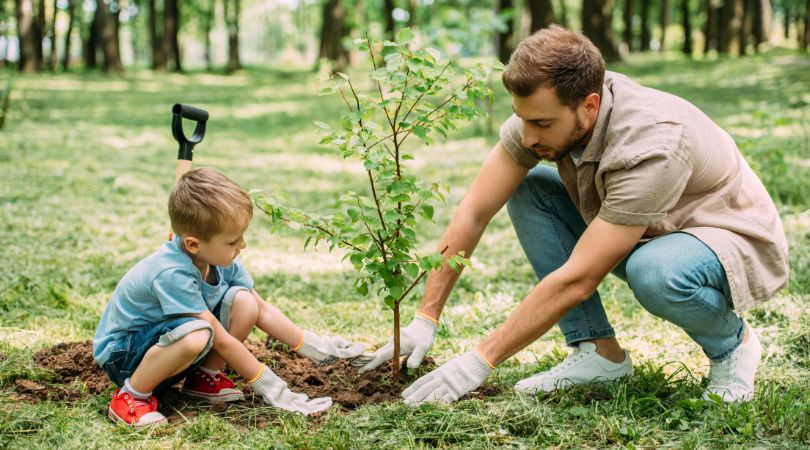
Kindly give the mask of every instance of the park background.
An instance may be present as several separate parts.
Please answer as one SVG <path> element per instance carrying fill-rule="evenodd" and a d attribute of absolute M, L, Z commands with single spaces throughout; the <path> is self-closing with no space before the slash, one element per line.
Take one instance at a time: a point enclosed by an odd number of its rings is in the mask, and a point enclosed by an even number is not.
<path fill-rule="evenodd" d="M 392 448 L 433 447 L 676 448 L 757 447 L 804 448 L 810 443 L 810 69 L 810 0 L 510 1 L 446 0 L 161 0 L 0 0 L 0 264 L 0 448 Z M 644 312 L 623 283 L 610 275 L 600 287 L 608 313 L 635 362 L 637 374 L 621 382 L 532 397 L 516 395 L 509 389 L 517 380 L 556 364 L 568 353 L 556 328 L 502 365 L 487 382 L 501 389 L 492 394 L 446 406 L 430 405 L 414 410 L 397 402 L 334 410 L 321 417 L 307 418 L 249 404 L 218 408 L 192 403 L 171 412 L 172 425 L 158 431 L 135 431 L 112 424 L 105 416 L 110 390 L 94 394 L 79 379 L 66 383 L 60 374 L 44 367 L 34 355 L 59 343 L 89 340 L 113 288 L 128 268 L 162 244 L 167 233 L 166 200 L 172 185 L 177 147 L 170 130 L 170 108 L 176 101 L 207 109 L 211 116 L 204 142 L 197 147 L 194 165 L 218 168 L 247 189 L 284 190 L 291 205 L 314 211 L 337 212 L 337 198 L 347 190 L 364 191 L 364 171 L 357 161 L 343 160 L 332 147 L 318 145 L 322 135 L 314 120 L 336 126 L 344 107 L 338 97 L 317 95 L 333 71 L 345 71 L 363 90 L 371 91 L 371 60 L 351 47 L 355 38 L 394 39 L 398 30 L 410 26 L 419 45 L 433 48 L 462 67 L 505 60 L 519 39 L 552 22 L 585 32 L 604 53 L 609 69 L 693 102 L 730 133 L 775 200 L 789 237 L 791 281 L 772 301 L 744 313 L 764 343 L 756 400 L 746 404 L 725 405 L 697 400 L 709 363 L 684 333 Z M 322 244 L 305 250 L 303 233 L 274 234 L 268 220 L 258 209 L 242 256 L 261 293 L 305 328 L 338 334 L 375 348 L 390 336 L 391 313 L 378 298 L 354 293 L 352 266 Z M 473 346 L 504 319 L 536 281 L 503 210 L 494 219 L 448 303 L 431 356 L 440 363 Z M 486 154 L 497 141 L 497 127 L 512 111 L 496 71 L 491 79 L 495 102 L 480 105 L 491 117 L 470 122 L 431 145 L 412 142 L 409 168 L 421 179 L 449 185 L 447 203 L 436 207 L 435 222 L 418 229 L 420 249 L 431 251 Z M 405 321 L 418 304 L 420 287 L 403 306 Z M 263 344 L 265 335 L 257 332 L 251 339 Z"/>

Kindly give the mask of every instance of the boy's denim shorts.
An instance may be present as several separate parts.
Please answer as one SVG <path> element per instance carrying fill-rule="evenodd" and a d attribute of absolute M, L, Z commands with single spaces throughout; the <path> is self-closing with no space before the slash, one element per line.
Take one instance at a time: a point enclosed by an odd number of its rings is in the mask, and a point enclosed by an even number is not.
<path fill-rule="evenodd" d="M 191 333 L 203 329 L 210 330 L 211 336 L 204 350 L 200 353 L 187 370 L 162 382 L 157 386 L 156 390 L 166 389 L 185 378 L 188 372 L 200 363 L 213 346 L 213 329 L 209 323 L 200 319 L 182 316 L 170 318 L 162 322 L 154 323 L 131 332 L 117 344 L 103 368 L 110 379 L 118 386 L 123 386 L 125 380 L 130 377 L 141 362 L 147 351 L 155 345 L 163 347 L 170 345 Z M 248 289 L 240 286 L 234 286 L 227 290 L 221 302 L 219 302 L 212 312 L 218 319 L 225 329 L 229 328 L 231 308 L 237 293 Z"/>

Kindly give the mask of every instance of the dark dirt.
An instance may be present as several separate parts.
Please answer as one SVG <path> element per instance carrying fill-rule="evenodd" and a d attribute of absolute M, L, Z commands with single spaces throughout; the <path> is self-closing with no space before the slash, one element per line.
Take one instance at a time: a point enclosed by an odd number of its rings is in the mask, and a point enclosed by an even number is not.
<path fill-rule="evenodd" d="M 300 357 L 285 346 L 271 341 L 267 345 L 254 341 L 248 341 L 245 346 L 262 362 L 288 383 L 292 391 L 305 393 L 311 397 L 330 396 L 345 412 L 365 405 L 401 401 L 400 393 L 409 383 L 437 366 L 431 358 L 426 358 L 422 366 L 413 373 L 409 373 L 403 364 L 404 381 L 397 385 L 390 382 L 390 365 L 386 364 L 376 370 L 362 374 L 346 360 L 339 361 L 333 365 L 322 367 L 305 358 Z M 55 383 L 30 380 L 16 380 L 17 399 L 23 401 L 60 400 L 70 402 L 77 402 L 92 394 L 99 394 L 113 388 L 111 383 L 104 372 L 92 360 L 92 342 L 85 341 L 60 344 L 37 352 L 34 356 L 35 365 L 55 373 L 59 382 Z M 167 391 L 158 393 L 161 411 L 168 416 L 178 416 L 177 411 L 187 417 L 194 414 L 185 410 L 186 405 L 200 403 L 179 393 L 179 383 Z M 246 400 L 233 404 L 245 406 L 263 405 L 262 400 L 254 396 L 250 387 L 237 377 L 236 382 L 245 394 Z M 482 398 L 499 394 L 499 387 L 492 385 L 484 385 L 467 398 Z"/>

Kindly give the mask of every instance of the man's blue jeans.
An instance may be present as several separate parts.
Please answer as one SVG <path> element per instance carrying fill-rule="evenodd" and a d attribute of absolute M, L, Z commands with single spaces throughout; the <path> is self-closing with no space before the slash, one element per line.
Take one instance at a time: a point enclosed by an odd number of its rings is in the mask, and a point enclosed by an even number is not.
<path fill-rule="evenodd" d="M 687 233 L 676 232 L 637 245 L 629 255 L 615 267 L 612 273 L 627 282 L 640 304 L 651 313 L 680 327 L 699 345 L 711 360 L 726 359 L 742 342 L 743 321 L 733 310 L 728 282 L 723 268 L 715 253 L 698 239 Z M 587 226 L 571 200 L 556 170 L 547 166 L 538 166 L 531 171 L 509 200 L 508 211 L 519 240 L 537 275 L 541 279 L 564 264 Z M 616 336 L 602 305 L 600 294 L 596 293 L 567 312 L 558 323 L 567 343 L 571 345 L 579 341 Z"/>

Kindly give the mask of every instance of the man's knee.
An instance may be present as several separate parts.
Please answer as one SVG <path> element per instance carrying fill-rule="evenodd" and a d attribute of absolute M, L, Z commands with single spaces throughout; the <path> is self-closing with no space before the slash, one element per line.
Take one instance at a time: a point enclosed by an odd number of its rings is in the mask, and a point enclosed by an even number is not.
<path fill-rule="evenodd" d="M 510 216 L 526 207 L 536 203 L 543 196 L 552 193 L 558 193 L 568 196 L 564 186 L 556 170 L 548 166 L 538 166 L 530 171 L 509 199 L 507 203 L 507 210 Z"/>

